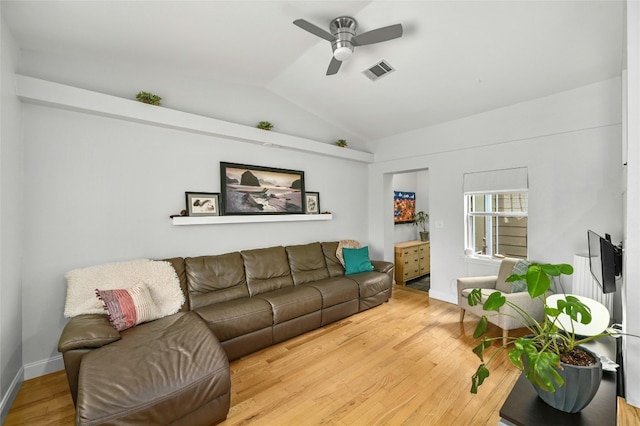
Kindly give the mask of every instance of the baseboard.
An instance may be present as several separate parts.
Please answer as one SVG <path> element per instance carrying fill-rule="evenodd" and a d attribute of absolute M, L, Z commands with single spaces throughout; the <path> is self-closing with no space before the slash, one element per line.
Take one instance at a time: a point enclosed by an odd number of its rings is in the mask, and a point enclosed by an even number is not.
<path fill-rule="evenodd" d="M 16 375 L 12 381 L 6 393 L 3 397 L 0 403 L 0 424 L 4 424 L 14 401 L 15 401 L 21 386 L 24 381 L 24 368 L 21 366 Z"/>
<path fill-rule="evenodd" d="M 447 292 L 445 292 L 439 291 L 433 288 L 433 286 L 432 286 L 429 291 L 429 296 L 430 298 L 450 303 L 455 304 L 457 304 L 457 300 L 455 298 L 455 294 L 451 294 Z"/>
<path fill-rule="evenodd" d="M 24 365 L 24 380 L 28 380 L 37 377 L 47 374 L 62 370 L 64 369 L 64 363 L 61 355 L 57 355 L 57 356 L 42 360 L 27 364 Z"/>

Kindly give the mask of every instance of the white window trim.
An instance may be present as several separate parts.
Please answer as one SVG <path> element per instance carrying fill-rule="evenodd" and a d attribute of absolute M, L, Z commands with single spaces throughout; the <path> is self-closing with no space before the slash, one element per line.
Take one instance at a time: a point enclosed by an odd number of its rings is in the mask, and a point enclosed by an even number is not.
<path fill-rule="evenodd" d="M 484 263 L 491 261 L 501 261 L 503 257 L 497 257 L 476 252 L 470 247 L 466 247 L 467 243 L 473 240 L 470 234 L 473 230 L 469 226 L 468 217 L 483 217 L 487 218 L 496 217 L 505 217 L 528 218 L 530 214 L 519 212 L 469 212 L 469 196 L 478 195 L 492 195 L 508 193 L 523 192 L 529 193 L 527 189 L 513 190 L 476 191 L 464 192 L 464 199 L 465 243 L 464 257 L 469 260 L 473 260 Z M 487 241 L 485 245 L 489 246 L 493 241 Z M 527 260 L 529 249 L 527 243 Z M 526 168 L 523 168 L 526 172 Z"/>

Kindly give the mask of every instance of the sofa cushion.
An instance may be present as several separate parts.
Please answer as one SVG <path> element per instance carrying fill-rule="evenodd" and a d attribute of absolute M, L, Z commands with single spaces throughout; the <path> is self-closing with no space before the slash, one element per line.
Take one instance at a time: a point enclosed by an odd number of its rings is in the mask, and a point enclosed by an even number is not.
<path fill-rule="evenodd" d="M 284 247 L 280 246 L 275 247 L 243 251 L 241 252 L 244 262 L 247 283 L 250 295 L 252 296 L 291 286 L 293 286 L 293 282 L 286 252 Z"/>
<path fill-rule="evenodd" d="M 322 294 L 322 309 L 352 300 L 357 300 L 359 296 L 359 289 L 356 282 L 346 277 L 333 277 L 308 283 L 307 285 L 317 289 Z"/>
<path fill-rule="evenodd" d="M 259 294 L 256 298 L 263 299 L 270 303 L 273 314 L 273 323 L 274 325 L 318 311 L 322 310 L 322 296 L 318 290 L 305 284 L 299 286 L 284 288 L 270 292 Z"/>
<path fill-rule="evenodd" d="M 513 269 L 517 263 L 517 259 L 508 257 L 503 259 L 500 264 L 498 275 L 496 282 L 496 289 L 504 293 L 512 293 L 513 289 L 512 283 L 505 281 L 509 276 L 513 274 Z"/>
<path fill-rule="evenodd" d="M 194 310 L 207 324 L 216 336 L 221 342 L 268 327 L 273 326 L 273 315 L 271 305 L 265 300 L 258 298 L 248 298 L 237 299 L 212 305 L 203 306 Z"/>
<path fill-rule="evenodd" d="M 142 283 L 134 287 L 126 289 L 100 290 L 96 289 L 96 296 L 102 301 L 107 312 L 109 321 L 116 330 L 122 331 L 139 324 L 157 319 L 162 317 L 159 309 L 153 300 L 146 285 Z"/>
<path fill-rule="evenodd" d="M 219 342 L 198 316 L 190 312 L 172 315 L 122 332 L 122 340 L 92 351 L 84 356 L 80 368 L 76 423 L 80 425 L 111 424 L 182 424 L 191 413 L 203 411 L 208 419 L 207 424 L 216 423 L 225 418 L 229 408 L 230 380 L 228 360 Z M 194 421 L 188 424 L 203 424 Z"/>
<path fill-rule="evenodd" d="M 373 271 L 374 269 L 369 257 L 368 247 L 363 247 L 361 248 L 343 248 L 343 255 L 345 262 L 345 275 L 349 275 L 355 273 Z"/>
<path fill-rule="evenodd" d="M 363 298 L 373 296 L 379 293 L 390 289 L 391 285 L 390 280 L 387 274 L 383 274 L 373 271 L 371 272 L 365 272 L 348 275 L 348 278 L 355 281 L 359 285 L 360 298 Z"/>
<path fill-rule="evenodd" d="M 321 245 L 325 258 L 325 260 L 329 274 L 332 277 L 344 275 L 344 268 L 339 260 L 336 255 L 337 247 L 338 249 L 339 242 L 335 241 L 336 242 L 322 242 Z"/>
<path fill-rule="evenodd" d="M 239 252 L 231 253 L 213 256 L 202 256 L 185 259 L 189 298 L 192 309 L 208 305 L 249 296 L 244 270 L 244 265 L 242 257 Z"/>
<path fill-rule="evenodd" d="M 324 254 L 319 242 L 302 245 L 298 245 L 285 247 L 288 257 L 292 276 L 295 285 L 321 280 L 329 277 L 329 273 L 326 266 Z"/>

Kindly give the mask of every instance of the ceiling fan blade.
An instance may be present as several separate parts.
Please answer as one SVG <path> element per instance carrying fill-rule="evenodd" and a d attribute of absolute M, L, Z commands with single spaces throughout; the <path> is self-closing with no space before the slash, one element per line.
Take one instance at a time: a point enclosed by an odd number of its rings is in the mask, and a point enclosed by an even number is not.
<path fill-rule="evenodd" d="M 296 19 L 293 23 L 299 27 L 319 37 L 331 42 L 337 38 L 335 36 L 313 24 L 303 19 Z"/>
<path fill-rule="evenodd" d="M 357 35 L 352 39 L 352 43 L 356 46 L 359 46 L 372 44 L 386 41 L 401 37 L 403 33 L 403 29 L 401 24 L 396 24 L 389 26 L 380 28 Z"/>
<path fill-rule="evenodd" d="M 326 76 L 336 74 L 339 70 L 342 63 L 343 62 L 336 59 L 334 58 L 336 57 L 332 57 L 331 61 L 327 70 Z"/>

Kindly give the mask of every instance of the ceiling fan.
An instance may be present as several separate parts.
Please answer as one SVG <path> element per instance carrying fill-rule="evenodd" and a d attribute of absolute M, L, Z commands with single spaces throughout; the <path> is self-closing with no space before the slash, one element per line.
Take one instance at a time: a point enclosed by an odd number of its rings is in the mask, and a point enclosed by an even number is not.
<path fill-rule="evenodd" d="M 293 23 L 299 27 L 319 37 L 331 42 L 333 56 L 329 65 L 326 75 L 333 75 L 337 73 L 341 66 L 342 62 L 350 58 L 356 46 L 362 46 L 386 41 L 401 37 L 403 33 L 403 29 L 401 24 L 397 24 L 383 27 L 360 34 L 356 35 L 357 22 L 354 18 L 344 16 L 333 19 L 329 25 L 330 33 L 313 24 L 303 19 L 297 19 Z"/>

